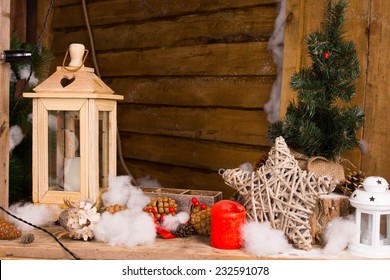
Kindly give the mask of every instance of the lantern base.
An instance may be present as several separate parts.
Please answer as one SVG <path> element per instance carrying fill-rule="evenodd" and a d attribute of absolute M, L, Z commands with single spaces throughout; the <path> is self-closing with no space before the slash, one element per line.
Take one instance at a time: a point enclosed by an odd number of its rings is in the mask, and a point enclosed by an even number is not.
<path fill-rule="evenodd" d="M 390 258 L 390 245 L 383 246 L 374 248 L 374 247 L 368 245 L 360 244 L 352 244 L 348 246 L 348 250 L 351 254 L 363 257 L 372 258 Z"/>

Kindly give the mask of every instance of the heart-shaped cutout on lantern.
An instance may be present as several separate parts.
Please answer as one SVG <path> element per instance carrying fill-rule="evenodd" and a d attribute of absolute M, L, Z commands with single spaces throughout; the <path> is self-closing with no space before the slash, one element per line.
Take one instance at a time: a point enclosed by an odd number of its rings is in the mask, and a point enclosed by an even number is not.
<path fill-rule="evenodd" d="M 74 82 L 75 81 L 75 77 L 69 78 L 66 77 L 62 78 L 60 82 L 63 88 L 67 87 L 68 86 Z"/>

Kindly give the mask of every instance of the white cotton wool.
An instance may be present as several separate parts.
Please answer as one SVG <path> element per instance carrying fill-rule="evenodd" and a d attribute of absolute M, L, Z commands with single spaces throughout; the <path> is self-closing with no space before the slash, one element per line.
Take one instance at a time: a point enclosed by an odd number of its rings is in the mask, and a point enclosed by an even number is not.
<path fill-rule="evenodd" d="M 332 255 L 337 254 L 346 249 L 350 243 L 354 240 L 354 237 L 360 232 L 356 225 L 353 215 L 351 215 L 346 218 L 339 217 L 334 219 L 327 224 L 324 235 L 325 239 L 325 246 L 323 250 L 324 254 L 328 254 Z"/>
<path fill-rule="evenodd" d="M 128 176 L 109 176 L 108 181 L 108 188 L 106 192 L 102 194 L 102 200 L 104 205 L 107 206 L 111 205 L 118 204 L 123 206 L 126 205 L 129 198 L 132 186 L 131 183 L 131 178 Z"/>
<path fill-rule="evenodd" d="M 23 203 L 18 203 L 10 206 L 9 212 L 18 217 L 34 225 L 41 227 L 50 225 L 54 223 L 57 218 L 56 214 L 59 210 L 59 206 L 49 206 L 41 204 L 40 205 L 31 203 L 21 204 Z M 35 228 L 27 224 L 12 217 L 9 217 L 9 221 L 15 224 L 17 228 L 23 231 L 30 231 Z"/>
<path fill-rule="evenodd" d="M 144 194 L 142 190 L 136 187 L 132 186 L 129 189 L 129 195 L 128 200 L 126 205 L 128 209 L 134 213 L 136 213 L 143 212 L 143 208 L 150 202 L 150 198 Z"/>
<path fill-rule="evenodd" d="M 277 67 L 277 77 L 272 87 L 270 98 L 263 108 L 267 114 L 267 119 L 271 124 L 279 120 L 280 105 L 280 101 L 282 82 L 283 63 L 284 49 L 284 34 L 286 14 L 286 0 L 278 0 L 278 15 L 275 21 L 275 25 L 273 33 L 268 42 L 268 48 L 272 53 L 274 62 Z"/>
<path fill-rule="evenodd" d="M 136 214 L 129 210 L 125 210 L 112 214 L 108 212 L 103 213 L 100 220 L 94 229 L 94 236 L 96 240 L 104 242 L 114 246 L 117 245 L 122 246 L 133 247 L 139 245 L 148 245 L 153 243 L 156 237 L 156 227 L 153 218 L 147 213 L 143 212 Z"/>
<path fill-rule="evenodd" d="M 182 224 L 186 223 L 189 219 L 189 213 L 182 211 L 184 212 L 180 212 L 173 216 L 174 215 L 165 215 L 162 224 L 161 222 L 161 227 L 167 230 L 171 231 L 175 231 L 178 227 L 181 223 Z"/>
<path fill-rule="evenodd" d="M 57 129 L 57 116 L 52 114 L 49 114 L 48 117 L 48 128 L 53 131 L 56 131 Z"/>
<path fill-rule="evenodd" d="M 148 187 L 156 188 L 161 187 L 161 185 L 156 178 L 152 178 L 148 175 L 140 178 L 139 178 L 136 180 L 138 185 Z"/>
<path fill-rule="evenodd" d="M 245 171 L 252 172 L 254 171 L 253 165 L 251 163 L 247 162 L 246 163 L 242 163 L 239 167 L 240 169 Z"/>
<path fill-rule="evenodd" d="M 258 222 L 248 222 L 243 226 L 242 233 L 242 239 L 243 247 L 244 251 L 252 255 L 258 256 L 266 256 L 284 253 L 292 248 L 284 234 L 281 230 L 277 230 L 272 228 L 269 222 L 260 223 Z"/>
<path fill-rule="evenodd" d="M 15 125 L 11 127 L 9 133 L 9 152 L 12 152 L 15 147 L 19 145 L 22 141 L 24 137 L 24 135 L 22 130 L 19 125 Z"/>
<path fill-rule="evenodd" d="M 102 195 L 103 205 L 109 205 L 118 204 L 127 206 L 127 209 L 118 212 L 114 214 L 107 212 L 103 213 L 100 220 L 93 230 L 96 240 L 104 242 L 113 245 L 123 245 L 129 247 L 133 247 L 139 245 L 146 245 L 152 243 L 156 236 L 156 226 L 153 218 L 142 209 L 150 202 L 150 198 L 144 194 L 142 190 L 136 187 L 131 185 L 131 178 L 128 176 L 110 176 L 108 190 Z"/>
<path fill-rule="evenodd" d="M 25 80 L 29 79 L 29 86 L 36 86 L 39 82 L 39 80 L 35 77 L 35 73 L 33 71 L 30 77 L 31 67 L 30 65 L 24 65 L 18 69 L 18 72 L 20 79 L 25 79 Z"/>

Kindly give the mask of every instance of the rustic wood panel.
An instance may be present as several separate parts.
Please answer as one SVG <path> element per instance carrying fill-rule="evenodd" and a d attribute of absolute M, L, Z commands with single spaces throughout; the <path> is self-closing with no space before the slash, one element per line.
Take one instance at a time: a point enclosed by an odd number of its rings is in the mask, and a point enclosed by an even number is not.
<path fill-rule="evenodd" d="M 155 104 L 175 106 L 205 106 L 220 107 L 241 108 L 262 109 L 269 98 L 269 93 L 275 78 L 274 76 L 253 76 L 227 77 L 221 76 L 218 77 L 128 77 L 105 80 L 106 84 L 118 94 L 124 95 L 124 99 L 123 103 L 146 104 Z"/>
<path fill-rule="evenodd" d="M 353 41 L 356 47 L 358 58 L 360 63 L 361 73 L 359 78 L 356 82 L 356 95 L 351 103 L 361 106 L 365 112 L 366 116 L 370 116 L 372 119 L 373 115 L 367 110 L 365 102 L 367 96 L 372 96 L 372 94 L 368 92 L 367 85 L 367 80 L 369 71 L 368 64 L 369 42 L 370 42 L 368 29 L 369 27 L 369 21 L 371 10 L 370 3 L 371 1 L 349 0 L 349 7 L 346 14 L 345 31 L 346 29 L 345 38 Z M 344 154 L 344 156 L 358 169 L 363 170 L 369 174 L 376 171 L 367 167 L 364 163 L 363 153 L 358 147 Z M 367 140 L 364 131 L 371 126 L 367 121 L 362 130 L 357 132 L 357 137 L 360 139 Z"/>
<path fill-rule="evenodd" d="M 311 0 L 307 1 L 303 0 L 287 0 L 286 5 L 286 20 L 284 46 L 283 72 L 282 85 L 282 90 L 280 110 L 280 115 L 282 119 L 286 112 L 287 107 L 290 101 L 295 99 L 297 94 L 293 92 L 290 87 L 290 82 L 292 74 L 297 71 L 303 66 L 308 66 L 311 62 L 306 52 L 305 37 L 314 31 L 320 29 L 324 14 L 324 9 L 326 0 L 316 1 Z"/>
<path fill-rule="evenodd" d="M 140 76 L 193 75 L 212 76 L 217 75 L 228 76 L 251 75 L 276 75 L 276 69 L 272 57 L 267 49 L 267 42 L 252 42 L 250 43 L 216 44 L 208 45 L 200 45 L 144 50 L 140 50 L 106 53 L 101 53 L 97 55 L 97 59 L 100 66 L 100 71 L 105 78 L 111 77 L 132 76 Z M 64 55 L 57 55 L 55 61 L 55 65 L 62 65 Z M 91 67 L 91 63 L 87 60 L 86 65 Z"/>
<path fill-rule="evenodd" d="M 251 145 L 268 145 L 269 143 L 266 136 L 267 124 L 258 120 L 265 118 L 265 113 L 261 110 L 240 110 L 216 108 L 198 108 L 190 107 L 186 108 L 178 107 L 158 107 L 126 105 L 127 106 L 118 106 L 118 116 L 131 116 L 128 118 L 118 117 L 118 127 L 120 131 L 136 132 L 148 134 L 166 135 L 170 135 L 174 137 L 184 137 L 205 140 L 210 140 L 222 142 L 227 142 Z"/>
<path fill-rule="evenodd" d="M 163 136 L 125 133 L 121 133 L 122 142 L 122 146 L 125 158 L 130 158 L 147 161 L 163 163 L 173 165 L 196 168 L 200 169 L 217 171 L 221 168 L 236 167 L 245 162 L 254 163 L 266 153 L 270 151 L 267 147 L 236 145 L 232 145 L 210 141 L 202 141 L 194 139 L 169 137 Z"/>
<path fill-rule="evenodd" d="M 283 119 L 290 101 L 294 100 L 295 96 L 290 87 L 291 74 L 298 70 L 301 64 L 301 56 L 303 40 L 302 36 L 303 30 L 303 20 L 304 16 L 303 11 L 303 1 L 297 0 L 290 0 L 286 2 L 286 18 L 284 40 L 283 67 L 282 81 L 280 103 L 280 117 Z"/>
<path fill-rule="evenodd" d="M 110 51 L 130 48 L 134 49 L 159 47 L 164 46 L 180 46 L 200 44 L 215 43 L 258 41 L 267 41 L 273 31 L 275 15 L 276 9 L 271 6 L 263 6 L 252 9 L 227 11 L 214 14 L 191 15 L 169 20 L 164 18 L 162 21 L 142 22 L 138 24 L 116 25 L 111 27 L 101 28 L 95 28 L 93 32 L 95 43 L 95 49 L 99 51 L 106 50 Z M 75 42 L 82 43 L 88 47 L 90 45 L 86 28 L 56 36 L 58 39 L 53 42 L 52 48 L 53 52 L 63 52 L 63 47 Z"/>
<path fill-rule="evenodd" d="M 11 32 L 15 34 L 15 36 L 21 40 L 22 42 L 26 42 L 27 26 L 27 1 L 25 0 L 13 0 L 11 3 L 10 14 L 11 12 L 11 18 L 13 19 L 11 23 Z"/>
<path fill-rule="evenodd" d="M 390 78 L 388 74 L 388 67 L 390 60 L 389 53 L 390 39 L 388 35 L 390 28 L 390 1 L 371 1 L 371 11 L 369 31 L 369 51 L 367 81 L 367 90 L 365 100 L 366 124 L 364 130 L 364 138 L 367 142 L 369 147 L 369 153 L 363 156 L 363 170 L 369 175 L 383 176 L 389 180 L 390 176 L 390 158 L 388 154 L 390 147 L 390 133 L 388 127 L 390 117 L 388 107 L 388 102 L 390 98 L 389 86 L 390 82 Z"/>
<path fill-rule="evenodd" d="M 5 208 L 8 208 L 9 186 L 9 110 L 9 87 L 10 67 L 8 63 L 0 63 L 0 205 Z M 0 30 L 1 34 L 0 41 L 0 49 L 3 50 L 9 49 L 10 43 L 10 0 L 2 0 L 0 3 Z M 0 215 L 1 217 L 5 214 L 1 211 Z"/>
<path fill-rule="evenodd" d="M 192 47 L 183 47 L 168 49 L 151 50 L 139 52 L 134 52 L 114 53 L 109 55 L 103 54 L 97 57 L 102 65 L 101 70 L 109 76 L 134 75 L 228 75 L 236 76 L 239 75 L 275 75 L 276 71 L 271 57 L 267 51 L 267 43 L 262 43 L 201 45 Z"/>
<path fill-rule="evenodd" d="M 47 11 L 48 11 L 51 0 L 38 0 L 36 4 L 37 14 L 37 21 L 36 25 L 37 31 L 37 35 L 39 36 L 41 32 L 45 22 Z M 51 28 L 54 15 L 54 11 L 53 13 L 54 8 L 52 6 L 51 11 L 47 19 L 47 25 L 45 30 L 43 34 L 42 33 L 41 44 L 47 47 L 51 47 L 52 42 L 53 38 L 53 33 Z M 57 1 L 54 1 L 54 5 Z"/>
<path fill-rule="evenodd" d="M 182 16 L 192 14 L 210 13 L 230 9 L 235 9 L 273 4 L 275 4 L 277 0 L 242 0 L 238 1 L 234 0 L 217 1 L 203 0 L 147 0 L 143 1 L 135 0 L 113 0 L 109 1 L 88 1 L 88 13 L 91 26 L 116 24 L 121 23 L 147 20 L 161 18 Z M 79 0 L 73 1 L 66 1 L 56 1 L 57 7 L 53 24 L 53 29 L 67 29 L 77 27 L 81 27 L 85 25 L 82 7 Z M 60 5 L 68 5 L 63 7 Z"/>

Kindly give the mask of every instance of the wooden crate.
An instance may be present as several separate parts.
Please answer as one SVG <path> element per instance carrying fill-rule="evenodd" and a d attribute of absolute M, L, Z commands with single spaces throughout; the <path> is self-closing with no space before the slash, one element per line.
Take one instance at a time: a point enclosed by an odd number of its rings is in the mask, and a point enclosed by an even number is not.
<path fill-rule="evenodd" d="M 215 203 L 222 200 L 222 192 L 216 191 L 196 190 L 186 189 L 164 188 L 158 188 L 142 187 L 139 188 L 143 190 L 144 194 L 152 198 L 157 198 L 166 196 L 171 198 L 175 200 L 178 206 L 178 212 L 183 211 L 189 212 L 192 203 L 191 201 L 194 197 L 198 199 L 200 203 L 203 203 L 211 207 Z"/>

